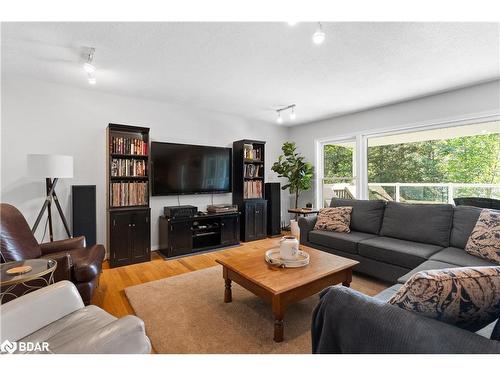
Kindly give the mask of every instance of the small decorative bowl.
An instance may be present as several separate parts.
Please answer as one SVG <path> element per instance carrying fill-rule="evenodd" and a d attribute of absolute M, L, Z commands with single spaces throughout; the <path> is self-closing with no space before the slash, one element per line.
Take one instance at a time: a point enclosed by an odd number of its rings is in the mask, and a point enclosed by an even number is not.
<path fill-rule="evenodd" d="M 18 275 L 27 273 L 31 271 L 33 267 L 29 266 L 20 266 L 18 267 L 14 267 L 10 269 L 9 269 L 5 272 L 9 275 Z"/>

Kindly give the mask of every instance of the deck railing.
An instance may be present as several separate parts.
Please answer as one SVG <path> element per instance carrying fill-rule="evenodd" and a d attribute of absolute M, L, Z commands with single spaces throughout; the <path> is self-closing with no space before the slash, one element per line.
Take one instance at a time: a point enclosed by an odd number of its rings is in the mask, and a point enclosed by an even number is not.
<path fill-rule="evenodd" d="M 368 191 L 370 199 L 382 199 L 387 201 L 391 201 L 411 203 L 448 203 L 453 204 L 453 199 L 459 197 L 480 197 L 500 199 L 500 184 L 460 183 L 396 183 L 368 183 Z M 323 179 L 323 200 L 325 204 L 330 201 L 332 197 L 341 198 L 353 199 L 357 197 L 356 190 L 356 182 L 355 178 L 327 178 Z"/>
<path fill-rule="evenodd" d="M 471 197 L 500 198 L 500 184 L 463 183 L 369 183 L 368 186 L 370 197 L 379 195 L 380 188 L 396 202 L 406 202 L 410 203 L 414 202 L 433 203 L 454 203 L 454 198 L 461 197 Z"/>

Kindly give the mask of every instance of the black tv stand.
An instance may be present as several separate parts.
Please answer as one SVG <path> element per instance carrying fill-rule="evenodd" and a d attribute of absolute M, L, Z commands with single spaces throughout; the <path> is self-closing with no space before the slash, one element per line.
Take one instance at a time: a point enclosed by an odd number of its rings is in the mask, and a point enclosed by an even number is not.
<path fill-rule="evenodd" d="M 175 218 L 160 216 L 159 230 L 160 244 L 160 252 L 168 258 L 191 254 L 203 251 L 239 244 L 240 238 L 240 212 L 233 212 L 231 213 L 221 213 L 217 214 L 207 213 L 198 214 L 191 217 Z"/>

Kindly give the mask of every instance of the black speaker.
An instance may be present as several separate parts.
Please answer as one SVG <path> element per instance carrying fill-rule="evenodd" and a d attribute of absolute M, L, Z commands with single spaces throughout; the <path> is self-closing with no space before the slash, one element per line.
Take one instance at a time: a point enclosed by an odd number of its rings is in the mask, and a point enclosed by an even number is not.
<path fill-rule="evenodd" d="M 281 199 L 280 195 L 281 189 L 280 183 L 265 183 L 265 198 L 267 201 L 268 208 L 267 209 L 267 232 L 268 236 L 281 236 Z"/>
<path fill-rule="evenodd" d="M 72 230 L 74 238 L 75 237 L 84 235 L 86 239 L 86 245 L 89 246 L 96 244 L 96 185 L 72 185 L 72 223 L 73 227 Z"/>

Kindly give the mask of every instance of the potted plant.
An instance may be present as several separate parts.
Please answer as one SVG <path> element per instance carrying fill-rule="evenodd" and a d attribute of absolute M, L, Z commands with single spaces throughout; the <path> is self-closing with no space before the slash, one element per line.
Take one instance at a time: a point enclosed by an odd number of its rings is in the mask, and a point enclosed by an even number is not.
<path fill-rule="evenodd" d="M 305 160 L 305 157 L 296 152 L 296 146 L 294 142 L 285 142 L 282 147 L 283 155 L 280 155 L 277 161 L 273 164 L 271 169 L 278 174 L 278 177 L 282 177 L 287 179 L 288 183 L 282 186 L 282 190 L 289 189 L 290 193 L 295 195 L 295 208 L 298 208 L 298 202 L 300 194 L 303 191 L 309 190 L 312 186 L 314 169 L 313 165 Z M 291 221 L 292 234 L 296 235 L 298 228 L 296 220 Z"/>

